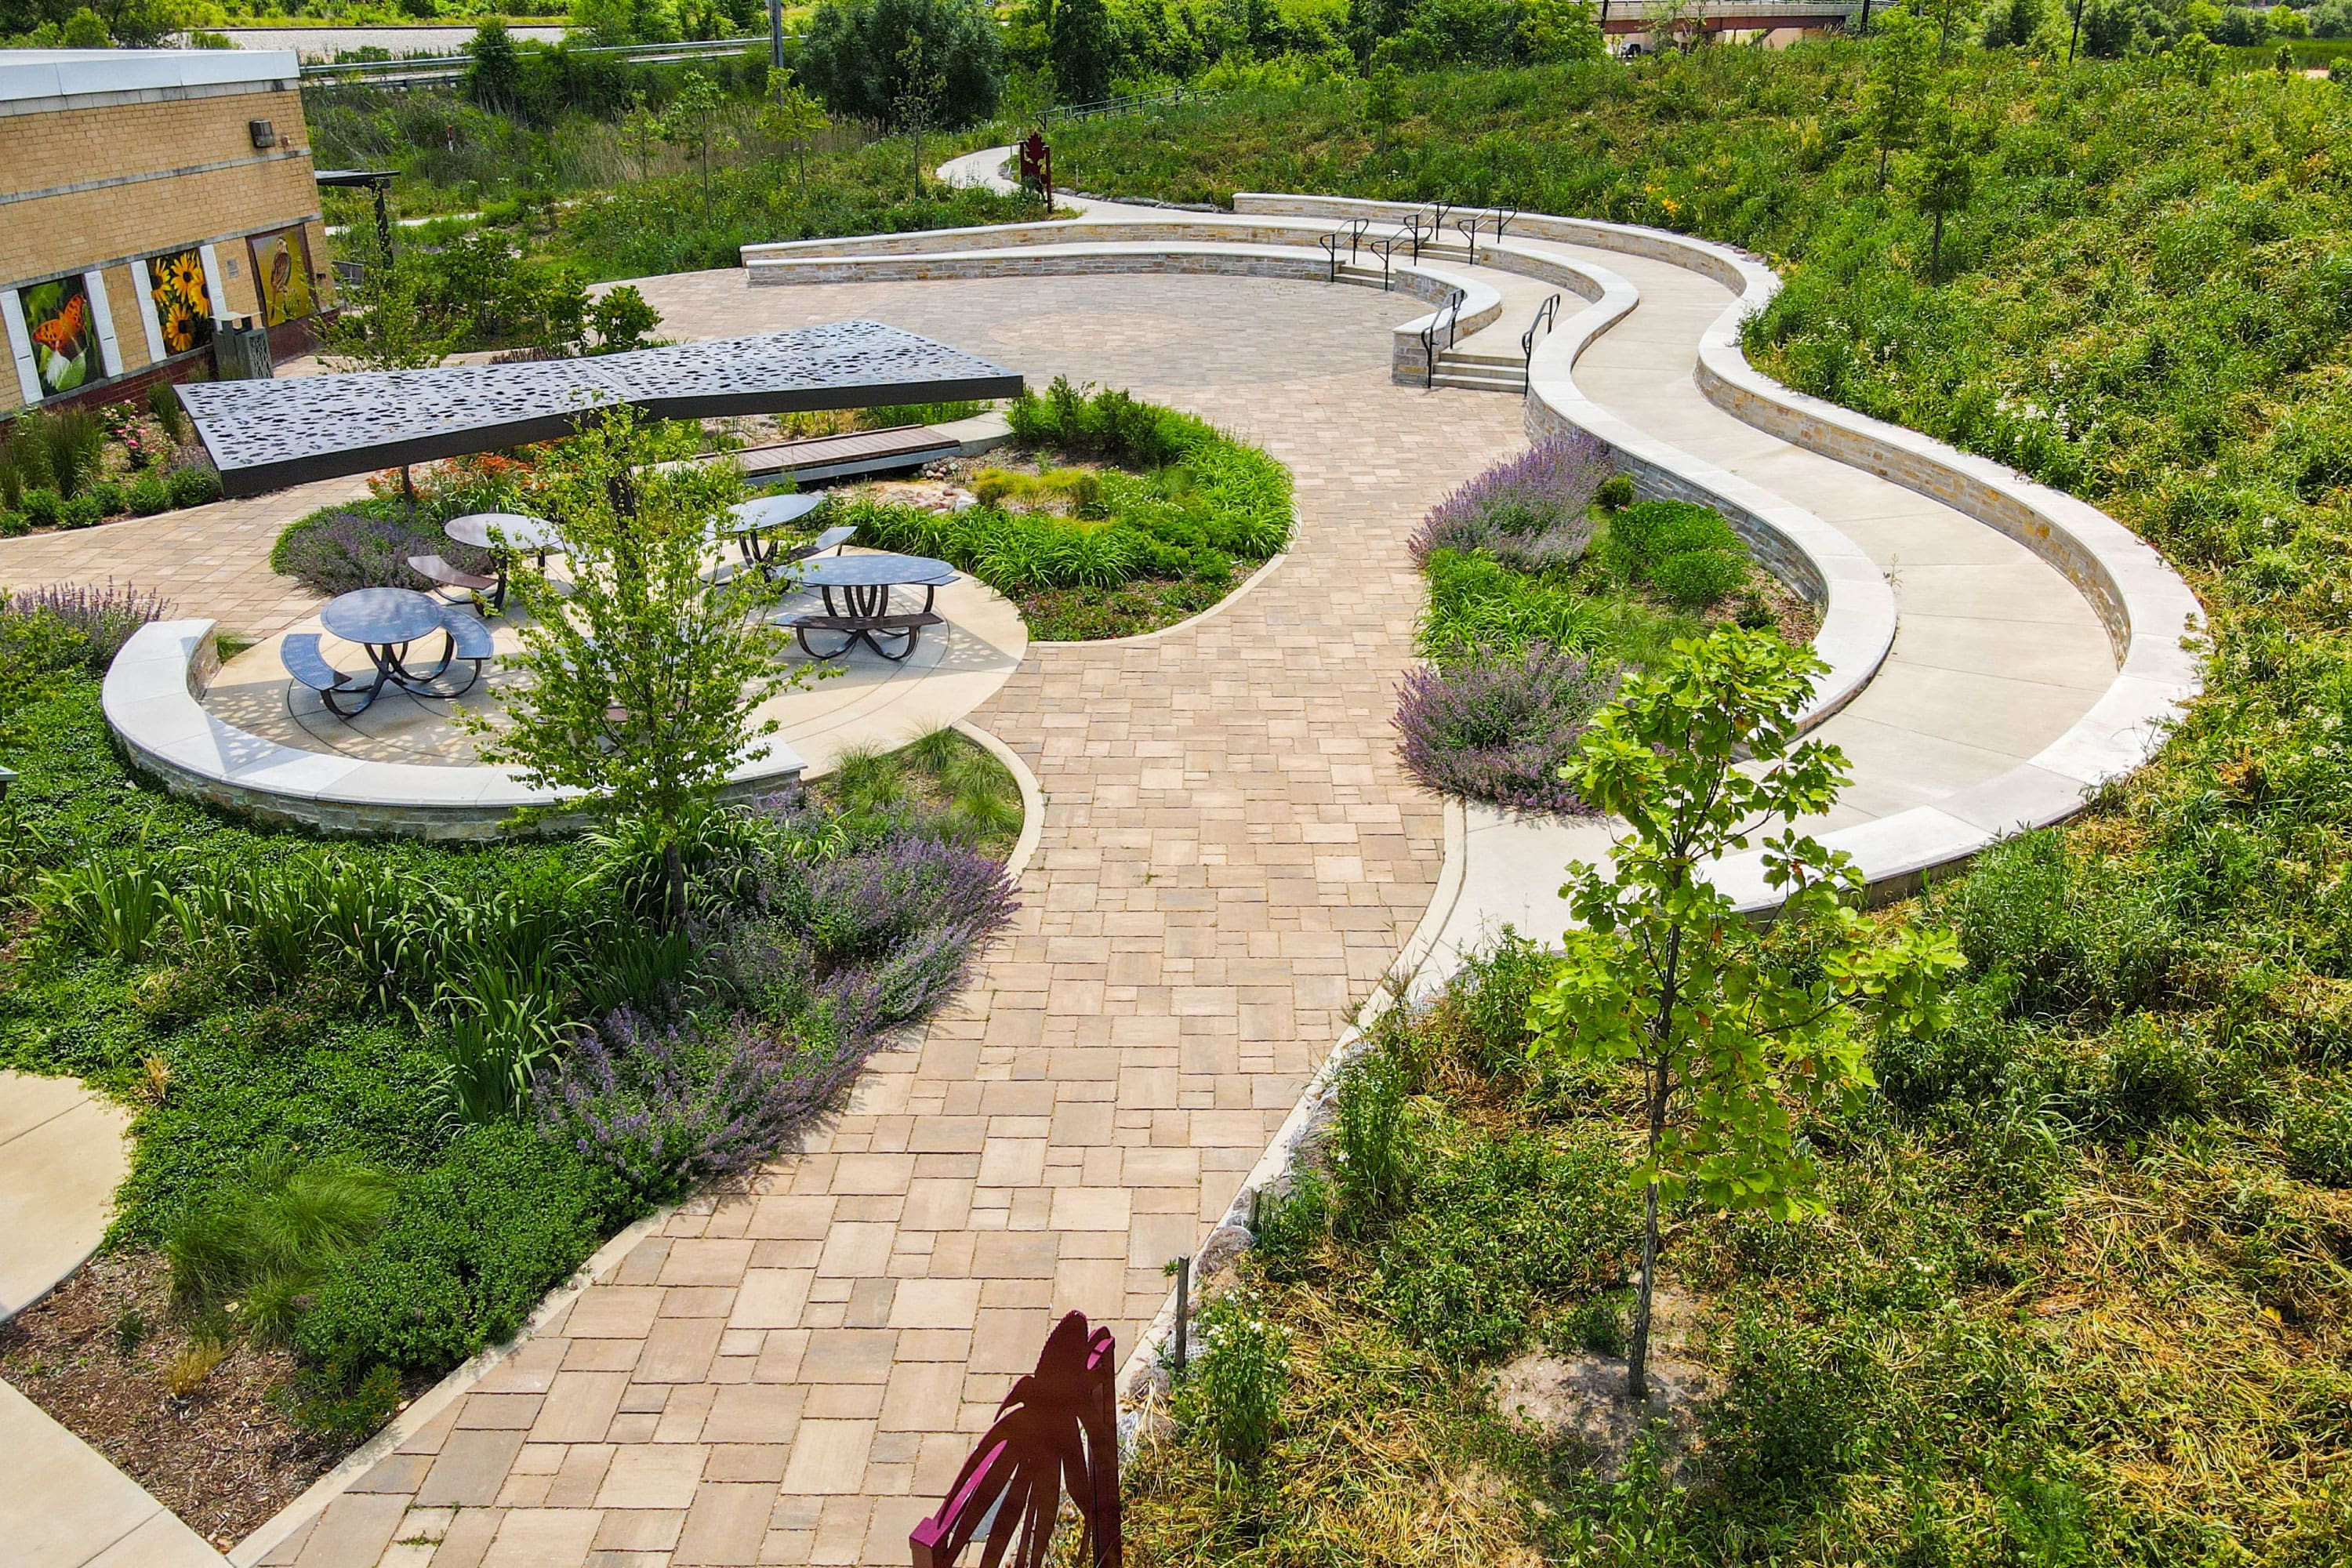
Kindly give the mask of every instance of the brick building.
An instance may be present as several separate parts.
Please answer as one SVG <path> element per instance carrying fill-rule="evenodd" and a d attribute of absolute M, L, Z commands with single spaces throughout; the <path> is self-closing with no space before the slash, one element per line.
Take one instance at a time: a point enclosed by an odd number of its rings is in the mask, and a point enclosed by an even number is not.
<path fill-rule="evenodd" d="M 0 366 L 0 420 L 29 405 L 75 405 L 128 397 L 157 380 L 184 379 L 207 364 L 215 322 L 267 324 L 278 357 L 308 348 L 316 314 L 332 297 L 325 239 L 293 52 L 215 50 L 0 50 L 0 314 L 13 366 Z"/>

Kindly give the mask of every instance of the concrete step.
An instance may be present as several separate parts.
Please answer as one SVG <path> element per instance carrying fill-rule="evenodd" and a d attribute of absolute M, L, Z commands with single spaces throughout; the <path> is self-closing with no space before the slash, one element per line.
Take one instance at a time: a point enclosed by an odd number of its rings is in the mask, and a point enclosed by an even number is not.
<path fill-rule="evenodd" d="M 1524 379 L 1516 372 L 1503 374 L 1488 371 L 1467 371 L 1446 368 L 1441 364 L 1431 381 L 1431 384 L 1470 390 L 1498 392 L 1517 395 L 1525 391 Z"/>
<path fill-rule="evenodd" d="M 1525 359 L 1516 353 L 1495 350 L 1456 348 L 1441 351 L 1438 359 L 1439 367 L 1481 367 L 1507 369 L 1516 374 L 1524 367 Z"/>

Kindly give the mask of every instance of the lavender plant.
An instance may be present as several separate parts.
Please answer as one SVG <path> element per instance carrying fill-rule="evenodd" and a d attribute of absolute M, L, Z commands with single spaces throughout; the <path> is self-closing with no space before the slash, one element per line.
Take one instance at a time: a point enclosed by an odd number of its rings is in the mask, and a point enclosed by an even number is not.
<path fill-rule="evenodd" d="M 1574 563 L 1590 542 L 1592 530 L 1583 515 L 1600 487 L 1615 470 L 1610 447 L 1594 437 L 1580 435 L 1541 440 L 1516 458 L 1481 473 L 1449 494 L 1433 508 L 1408 543 L 1416 564 L 1424 566 L 1438 550 L 1486 551 L 1524 571 Z"/>
<path fill-rule="evenodd" d="M 170 615 L 173 604 L 155 590 L 141 591 L 128 582 L 118 584 L 110 576 L 103 586 L 57 583 L 12 594 L 5 604 L 5 616 L 11 621 L 47 620 L 82 646 L 90 668 L 101 672 L 140 626 Z"/>
<path fill-rule="evenodd" d="M 1577 755 L 1579 741 L 1591 715 L 1614 692 L 1614 676 L 1597 672 L 1584 657 L 1538 643 L 1523 655 L 1502 654 L 1412 672 L 1401 688 L 1397 716 L 1401 757 L 1408 771 L 1432 790 L 1521 811 L 1572 815 L 1589 810 L 1572 785 L 1559 777 L 1560 768 Z"/>

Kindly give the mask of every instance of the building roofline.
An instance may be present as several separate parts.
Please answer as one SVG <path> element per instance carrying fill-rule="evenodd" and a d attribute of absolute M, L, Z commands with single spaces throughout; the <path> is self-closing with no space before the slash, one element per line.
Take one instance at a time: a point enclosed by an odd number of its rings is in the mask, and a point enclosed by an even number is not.
<path fill-rule="evenodd" d="M 51 100 L 62 108 L 74 100 L 152 94 L 171 95 L 176 90 L 231 88 L 299 87 L 299 58 L 293 50 L 189 49 L 0 49 L 0 105 L 23 107 Z"/>

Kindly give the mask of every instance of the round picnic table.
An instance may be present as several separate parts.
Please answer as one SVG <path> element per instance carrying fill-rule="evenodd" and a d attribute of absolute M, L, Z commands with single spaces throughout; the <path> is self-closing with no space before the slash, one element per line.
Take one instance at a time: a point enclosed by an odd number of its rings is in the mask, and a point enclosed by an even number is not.
<path fill-rule="evenodd" d="M 936 589 L 957 580 L 957 569 L 940 560 L 885 552 L 837 555 L 809 561 L 797 568 L 799 586 L 818 588 L 826 608 L 823 616 L 803 615 L 790 618 L 804 651 L 820 659 L 838 658 L 861 640 L 884 658 L 898 662 L 910 655 L 924 626 L 941 624 L 933 608 Z M 891 594 L 898 586 L 921 586 L 925 592 L 920 612 L 893 614 Z M 809 642 L 810 631 L 839 633 L 845 637 L 841 647 L 823 652 Z M 904 639 L 895 654 L 883 647 L 882 638 Z"/>
<path fill-rule="evenodd" d="M 730 520 L 720 525 L 720 531 L 733 539 L 748 566 L 765 566 L 773 560 L 782 547 L 772 533 L 798 522 L 828 503 L 828 492 L 796 492 L 755 498 L 730 507 Z"/>
<path fill-rule="evenodd" d="M 441 617 L 442 606 L 425 594 L 402 588 L 378 587 L 345 593 L 328 602 L 320 611 L 320 624 L 333 636 L 363 647 L 374 667 L 376 676 L 360 708 L 362 711 L 388 684 L 395 684 L 415 694 L 432 696 L 430 684 L 446 672 L 454 655 L 454 640 L 447 637 Z M 406 650 L 413 642 L 436 631 L 445 631 L 445 650 L 439 663 L 429 670 L 411 669 L 405 662 Z"/>
<path fill-rule="evenodd" d="M 543 570 L 548 553 L 561 548 L 561 533 L 551 521 L 524 514 L 490 512 L 463 515 L 450 520 L 443 526 L 446 535 L 456 542 L 493 552 L 496 584 L 490 597 L 492 607 L 502 607 L 509 589 L 509 574 L 513 553 L 531 553 Z"/>

